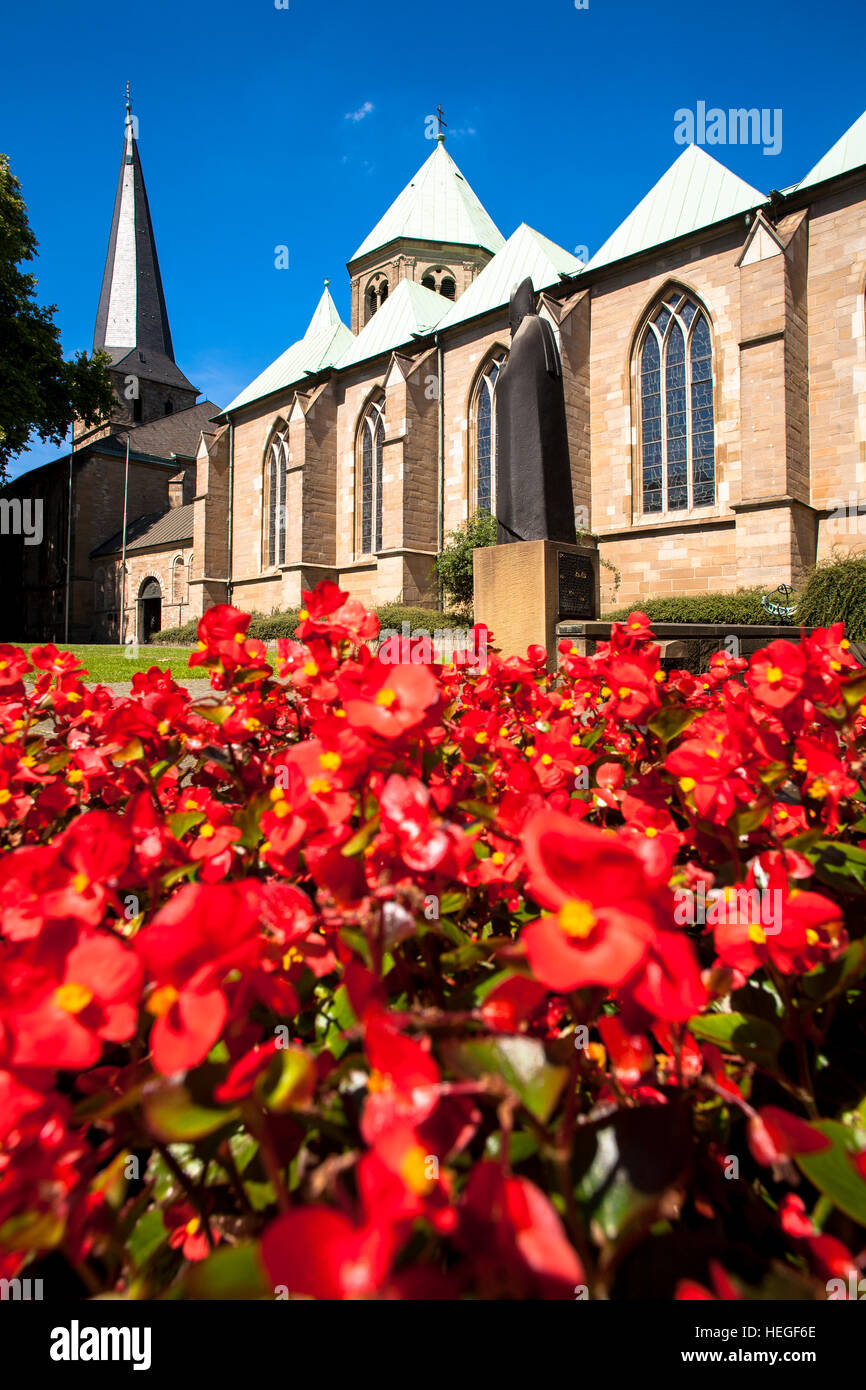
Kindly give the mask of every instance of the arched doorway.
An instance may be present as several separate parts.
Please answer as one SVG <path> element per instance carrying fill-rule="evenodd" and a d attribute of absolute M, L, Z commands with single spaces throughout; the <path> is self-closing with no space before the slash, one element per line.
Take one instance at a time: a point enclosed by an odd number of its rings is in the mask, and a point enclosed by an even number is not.
<path fill-rule="evenodd" d="M 161 624 L 161 610 L 162 598 L 160 586 L 158 580 L 151 577 L 143 582 L 139 591 L 138 602 L 138 624 L 139 642 L 148 643 L 152 634 L 160 630 Z"/>

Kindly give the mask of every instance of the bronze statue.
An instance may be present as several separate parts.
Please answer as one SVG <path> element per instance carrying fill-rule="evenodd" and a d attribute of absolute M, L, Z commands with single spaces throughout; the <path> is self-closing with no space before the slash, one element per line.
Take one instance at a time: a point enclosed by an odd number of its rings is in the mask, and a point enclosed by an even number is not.
<path fill-rule="evenodd" d="M 576 545 L 576 535 L 561 363 L 551 324 L 537 316 L 532 281 L 528 277 L 511 294 L 509 313 L 512 342 L 510 354 L 499 375 L 495 392 L 496 446 L 496 510 L 499 543 L 545 539 Z"/>

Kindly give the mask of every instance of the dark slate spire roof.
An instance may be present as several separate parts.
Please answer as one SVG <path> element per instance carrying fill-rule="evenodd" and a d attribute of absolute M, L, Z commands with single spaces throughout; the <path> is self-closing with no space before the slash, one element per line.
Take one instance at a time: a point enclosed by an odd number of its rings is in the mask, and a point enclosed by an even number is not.
<path fill-rule="evenodd" d="M 128 94 L 123 152 L 94 335 L 94 348 L 107 350 L 115 366 L 134 355 L 131 359 L 145 378 L 194 389 L 176 366 L 152 224 L 136 136 L 136 125 Z"/>

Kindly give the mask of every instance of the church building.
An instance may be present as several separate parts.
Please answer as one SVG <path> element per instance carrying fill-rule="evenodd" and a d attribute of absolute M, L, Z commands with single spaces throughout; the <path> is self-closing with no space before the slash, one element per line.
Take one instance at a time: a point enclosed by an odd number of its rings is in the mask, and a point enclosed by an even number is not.
<path fill-rule="evenodd" d="M 424 163 L 349 257 L 348 323 L 342 320 L 327 280 L 305 332 L 223 410 L 202 401 L 175 361 L 133 118 L 129 110 L 94 344 L 108 351 L 118 398 L 113 418 L 93 430 L 76 429 L 72 454 L 20 477 L 3 495 L 44 499 L 45 537 L 39 546 L 9 536 L 1 554 L 18 637 L 63 639 L 67 615 L 69 639 L 144 641 L 155 628 L 177 625 L 221 601 L 265 613 L 301 605 L 301 592 L 328 577 L 366 603 L 434 604 L 433 563 L 448 534 L 478 510 L 496 511 L 495 389 L 509 350 L 508 303 L 513 288 L 530 276 L 540 312 L 553 328 L 562 364 L 576 531 L 597 536 L 602 560 L 602 610 L 663 596 L 799 583 L 809 565 L 861 541 L 861 511 L 866 505 L 866 112 L 793 187 L 765 192 L 747 184 L 699 145 L 689 145 L 587 263 L 523 222 L 504 236 L 449 152 L 441 131 Z"/>
<path fill-rule="evenodd" d="M 529 275 L 560 346 L 577 530 L 597 535 L 603 560 L 603 609 L 660 596 L 796 583 L 815 560 L 859 541 L 858 497 L 866 501 L 866 113 L 798 183 L 782 192 L 752 188 L 701 147 L 690 144 L 586 264 L 523 222 L 505 238 L 438 136 L 430 156 L 350 257 L 350 324 L 342 323 L 327 285 L 306 332 L 221 412 L 233 501 L 230 592 L 235 605 L 263 611 L 299 605 L 301 591 L 328 576 L 366 602 L 432 602 L 431 567 L 445 535 L 478 509 L 496 509 L 493 391 L 509 347 L 508 302 L 512 289 Z"/>

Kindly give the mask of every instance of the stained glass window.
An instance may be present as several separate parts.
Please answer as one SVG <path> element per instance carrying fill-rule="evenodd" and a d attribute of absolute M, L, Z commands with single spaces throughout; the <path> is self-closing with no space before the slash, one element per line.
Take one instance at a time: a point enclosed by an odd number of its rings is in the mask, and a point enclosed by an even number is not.
<path fill-rule="evenodd" d="M 263 561 L 266 568 L 286 563 L 287 482 L 286 473 L 288 462 L 288 446 L 287 427 L 283 424 L 277 428 L 268 447 L 264 481 L 264 507 L 265 533 L 263 547 Z"/>
<path fill-rule="evenodd" d="M 715 501 L 715 470 L 711 331 L 704 311 L 688 295 L 676 290 L 666 295 L 663 303 L 652 310 L 639 352 L 639 386 L 643 513 L 663 513 L 713 505 Z"/>
<path fill-rule="evenodd" d="M 504 359 L 504 354 L 498 354 L 487 366 L 480 376 L 475 390 L 474 423 L 474 506 L 476 511 L 493 512 L 494 412 L 494 387 Z"/>
<path fill-rule="evenodd" d="M 359 554 L 368 555 L 383 548 L 383 452 L 385 433 L 382 403 L 374 402 L 369 408 L 361 424 L 360 446 Z"/>

